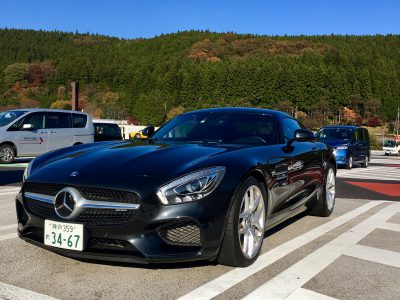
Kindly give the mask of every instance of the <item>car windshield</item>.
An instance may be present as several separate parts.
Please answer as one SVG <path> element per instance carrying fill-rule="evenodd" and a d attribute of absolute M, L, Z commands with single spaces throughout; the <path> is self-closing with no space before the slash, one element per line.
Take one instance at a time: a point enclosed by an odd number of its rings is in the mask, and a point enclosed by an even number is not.
<path fill-rule="evenodd" d="M 323 128 L 317 133 L 316 138 L 319 139 L 332 139 L 343 140 L 347 140 L 351 139 L 353 131 L 352 129 L 348 128 Z"/>
<path fill-rule="evenodd" d="M 396 147 L 396 142 L 394 141 L 385 141 L 383 146 L 386 147 Z"/>
<path fill-rule="evenodd" d="M 12 122 L 27 112 L 28 111 L 13 110 L 15 111 L 12 111 L 0 112 L 0 127 L 3 126 L 10 124 Z"/>
<path fill-rule="evenodd" d="M 260 114 L 240 113 L 204 113 L 185 114 L 178 116 L 159 129 L 151 138 L 166 141 L 209 143 L 253 144 L 276 144 L 278 140 L 275 122 L 270 116 Z"/>

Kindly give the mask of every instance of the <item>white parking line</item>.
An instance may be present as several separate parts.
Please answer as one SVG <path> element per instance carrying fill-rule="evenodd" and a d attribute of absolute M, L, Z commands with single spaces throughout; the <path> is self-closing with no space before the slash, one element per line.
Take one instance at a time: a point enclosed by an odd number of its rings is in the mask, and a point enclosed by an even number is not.
<path fill-rule="evenodd" d="M 36 300 L 54 300 L 57 299 L 46 295 L 45 295 L 28 290 L 11 285 L 4 283 L 0 283 L 0 299 L 4 299 L 23 300 L 29 299 Z"/>
<path fill-rule="evenodd" d="M 18 234 L 16 233 L 8 233 L 10 234 L 1 235 L 0 237 L 0 241 L 4 241 L 10 239 L 12 239 L 18 237 Z"/>
<path fill-rule="evenodd" d="M 347 250 L 344 254 L 350 256 L 366 260 L 383 264 L 400 268 L 400 253 L 383 249 L 362 245 L 356 244 Z"/>
<path fill-rule="evenodd" d="M 242 299 L 285 299 L 297 289 L 302 287 L 308 281 L 338 258 L 354 245 L 367 235 L 377 228 L 378 224 L 382 224 L 388 219 L 396 213 L 400 211 L 400 204 L 396 203 L 386 207 L 333 240 L 304 258 L 295 264 L 267 282 Z"/>
<path fill-rule="evenodd" d="M 14 192 L 18 192 L 20 189 L 20 187 L 15 187 L 13 188 L 6 188 L 0 189 L 0 195 L 1 193 Z"/>
<path fill-rule="evenodd" d="M 380 225 L 379 224 L 379 228 L 385 229 L 387 230 L 396 231 L 400 232 L 400 224 L 393 223 L 387 222 L 384 223 Z"/>
<path fill-rule="evenodd" d="M 186 299 L 190 300 L 195 299 L 210 299 L 216 296 L 263 269 L 301 247 L 358 216 L 376 206 L 387 201 L 374 201 L 365 204 L 316 228 L 305 233 L 261 255 L 251 266 L 244 268 L 236 268 L 205 284 L 178 299 Z M 262 298 L 266 299 L 267 297 Z"/>
<path fill-rule="evenodd" d="M 12 229 L 17 229 L 17 224 L 9 224 L 11 225 L 0 226 L 0 231 L 4 231 Z"/>

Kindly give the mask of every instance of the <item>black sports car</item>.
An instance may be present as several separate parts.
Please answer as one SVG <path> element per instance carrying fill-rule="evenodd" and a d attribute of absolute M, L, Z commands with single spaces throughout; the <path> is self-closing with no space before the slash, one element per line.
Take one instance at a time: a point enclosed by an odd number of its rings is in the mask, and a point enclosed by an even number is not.
<path fill-rule="evenodd" d="M 289 115 L 278 111 L 244 108 L 219 108 L 195 111 L 178 116 L 153 133 L 149 130 L 150 138 L 79 145 L 47 153 L 33 160 L 26 171 L 24 184 L 16 200 L 19 234 L 22 239 L 55 252 L 71 257 L 130 262 L 170 262 L 207 259 L 234 266 L 247 266 L 255 261 L 260 252 L 266 230 L 307 209 L 314 215 L 329 216 L 334 208 L 336 163 L 330 147 L 314 141 L 314 135 Z"/>

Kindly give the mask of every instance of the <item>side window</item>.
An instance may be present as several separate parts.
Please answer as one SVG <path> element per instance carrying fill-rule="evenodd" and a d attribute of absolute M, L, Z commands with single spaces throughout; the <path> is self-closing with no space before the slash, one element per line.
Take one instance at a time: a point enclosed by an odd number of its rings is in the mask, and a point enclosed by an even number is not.
<path fill-rule="evenodd" d="M 17 121 L 9 127 L 7 131 L 18 131 L 22 126 L 23 121 L 24 123 L 24 118 L 21 118 L 21 119 Z"/>
<path fill-rule="evenodd" d="M 295 120 L 290 118 L 286 118 L 282 120 L 282 131 L 284 135 L 284 139 L 286 144 L 290 139 L 294 139 L 294 134 L 295 130 L 300 129 L 301 127 L 299 123 Z"/>
<path fill-rule="evenodd" d="M 26 116 L 20 128 L 22 129 L 22 126 L 25 124 L 31 124 L 33 128 L 31 129 L 36 130 L 45 128 L 44 127 L 44 113 L 33 113 L 27 116 Z"/>
<path fill-rule="evenodd" d="M 358 142 L 360 140 L 359 129 L 358 131 L 357 129 L 353 131 L 352 136 L 352 141 L 354 142 Z"/>
<path fill-rule="evenodd" d="M 364 140 L 368 142 L 370 142 L 369 134 L 368 130 L 364 128 L 363 130 L 364 134 Z"/>
<path fill-rule="evenodd" d="M 83 114 L 72 114 L 73 118 L 73 127 L 76 128 L 85 128 L 86 126 L 87 120 L 87 116 Z"/>
<path fill-rule="evenodd" d="M 70 114 L 68 113 L 56 113 L 48 112 L 50 113 L 46 113 L 45 122 L 45 128 L 48 129 L 66 128 L 70 128 Z"/>

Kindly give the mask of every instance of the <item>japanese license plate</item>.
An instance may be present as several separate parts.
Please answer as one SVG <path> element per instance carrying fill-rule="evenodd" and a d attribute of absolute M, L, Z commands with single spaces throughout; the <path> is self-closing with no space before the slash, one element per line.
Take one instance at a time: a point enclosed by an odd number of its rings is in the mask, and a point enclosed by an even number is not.
<path fill-rule="evenodd" d="M 45 220 L 44 237 L 44 244 L 47 245 L 59 248 L 81 251 L 83 251 L 83 238 L 84 226 L 81 224 L 63 223 L 50 220 Z"/>

